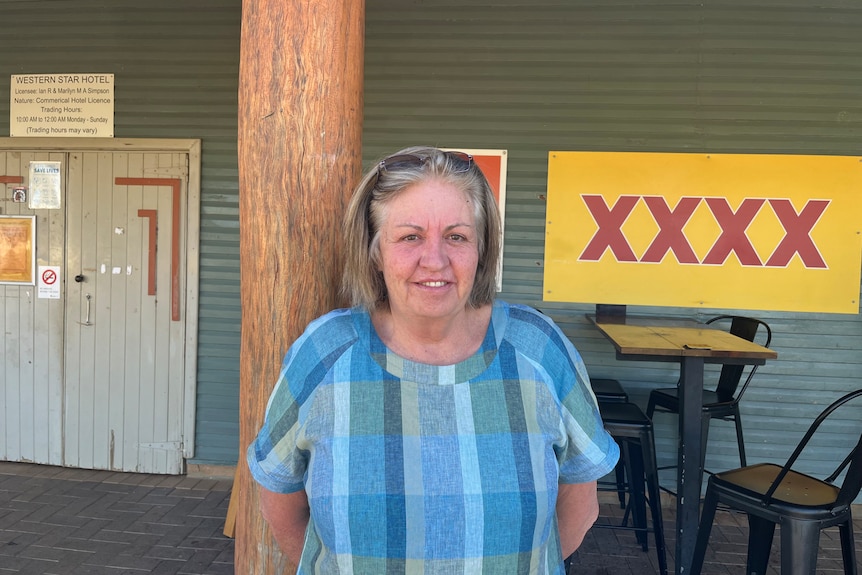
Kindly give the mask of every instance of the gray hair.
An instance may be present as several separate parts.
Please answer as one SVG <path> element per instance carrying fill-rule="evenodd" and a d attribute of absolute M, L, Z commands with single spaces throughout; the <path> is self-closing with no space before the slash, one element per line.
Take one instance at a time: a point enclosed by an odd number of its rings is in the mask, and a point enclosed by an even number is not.
<path fill-rule="evenodd" d="M 380 267 L 380 232 L 389 202 L 407 188 L 429 179 L 438 179 L 455 186 L 469 198 L 473 206 L 478 238 L 478 264 L 473 288 L 467 304 L 476 308 L 493 302 L 496 292 L 496 275 L 502 247 L 502 226 L 498 206 L 489 183 L 472 159 L 465 171 L 457 156 L 434 147 L 416 146 L 406 148 L 378 162 L 363 177 L 353 194 L 346 210 L 343 229 L 346 242 L 346 258 L 342 286 L 343 294 L 355 305 L 362 306 L 371 311 L 388 304 L 386 285 Z M 396 162 L 404 156 L 413 157 L 414 162 Z"/>

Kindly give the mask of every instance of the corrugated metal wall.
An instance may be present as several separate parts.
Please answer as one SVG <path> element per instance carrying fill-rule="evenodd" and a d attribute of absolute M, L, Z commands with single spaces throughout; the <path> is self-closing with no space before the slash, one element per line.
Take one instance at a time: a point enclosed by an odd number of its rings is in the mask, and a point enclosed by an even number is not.
<path fill-rule="evenodd" d="M 592 306 L 541 303 L 547 157 L 550 150 L 772 153 L 859 155 L 862 126 L 862 3 L 842 1 L 704 1 L 676 2 L 536 0 L 432 1 L 369 0 L 367 6 L 364 158 L 368 161 L 405 145 L 427 143 L 454 147 L 507 149 L 509 153 L 503 298 L 540 307 L 562 325 L 584 356 L 593 374 L 619 377 L 642 405 L 650 387 L 675 384 L 679 369 L 669 365 L 616 361 L 610 345 L 583 318 Z M 846 390 L 862 387 L 862 319 L 857 315 L 754 313 L 771 323 L 779 359 L 762 367 L 742 406 L 750 461 L 787 453 L 822 406 Z M 731 423 L 713 423 L 707 467 L 719 469 L 738 465 Z M 675 436 L 671 418 L 656 416 L 663 464 L 673 459 Z M 633 308 L 633 312 L 693 315 L 706 319 L 714 310 Z M 806 464 L 813 470 L 834 451 L 826 449 L 815 452 Z M 839 432 L 824 445 L 848 446 L 849 439 Z"/>
<path fill-rule="evenodd" d="M 582 352 L 594 375 L 617 376 L 643 401 L 650 386 L 673 383 L 677 372 L 667 365 L 617 363 L 609 346 L 582 318 L 591 306 L 541 303 L 547 152 L 557 150 L 857 154 L 862 132 L 862 4 L 848 0 L 735 1 L 495 0 L 367 0 L 364 158 L 366 162 L 402 146 L 419 143 L 509 150 L 504 298 L 538 306 L 558 320 Z M 80 0 L 0 0 L 0 94 L 8 94 L 10 73 L 106 72 L 116 74 L 116 137 L 202 138 L 201 272 L 197 439 L 197 463 L 233 464 L 238 456 L 239 253 L 236 148 L 236 100 L 239 51 L 240 0 L 152 0 L 148 2 Z M 763 313 L 775 329 L 780 359 L 763 367 L 744 407 L 751 459 L 771 457 L 791 444 L 820 407 L 844 390 L 861 386 L 862 322 L 859 316 Z M 731 433 L 715 424 L 710 450 L 715 468 L 736 464 Z M 714 310 L 637 309 L 644 312 L 707 316 Z M 661 423 L 661 451 L 672 454 L 672 427 Z M 8 97 L 0 97 L 0 133 L 8 134 Z M 829 445 L 847 442 L 839 431 Z M 816 468 L 816 458 L 830 453 L 824 449 L 807 463 Z"/>
<path fill-rule="evenodd" d="M 32 73 L 115 73 L 115 137 L 146 138 L 201 138 L 202 150 L 199 340 L 196 453 L 196 463 L 235 464 L 238 456 L 238 418 L 240 317 L 237 146 L 237 97 L 241 0 L 151 0 L 147 2 L 75 0 L 1 0 L 0 9 L 0 134 L 9 135 L 9 75 Z"/>

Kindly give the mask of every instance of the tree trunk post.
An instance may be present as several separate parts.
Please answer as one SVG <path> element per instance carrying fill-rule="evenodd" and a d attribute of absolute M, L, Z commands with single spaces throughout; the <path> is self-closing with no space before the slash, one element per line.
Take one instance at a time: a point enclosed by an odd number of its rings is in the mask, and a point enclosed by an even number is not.
<path fill-rule="evenodd" d="M 236 497 L 235 571 L 238 575 L 292 572 L 259 513 L 259 493 L 245 463 L 245 451 L 261 426 L 267 402 L 286 350 L 311 319 L 338 306 L 342 255 L 341 220 L 346 200 L 360 177 L 364 54 L 364 0 L 243 0 L 240 56 L 238 134 L 241 298 L 240 399 L 240 457 L 232 497 Z"/>

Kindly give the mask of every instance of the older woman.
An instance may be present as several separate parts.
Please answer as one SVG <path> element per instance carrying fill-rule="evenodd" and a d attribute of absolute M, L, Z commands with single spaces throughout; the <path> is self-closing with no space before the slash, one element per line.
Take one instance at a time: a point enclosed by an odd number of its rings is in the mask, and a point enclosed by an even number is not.
<path fill-rule="evenodd" d="M 574 551 L 597 516 L 596 480 L 613 469 L 620 452 L 604 430 L 580 355 L 550 319 L 529 308 L 495 300 L 495 277 L 501 249 L 501 225 L 496 203 L 486 180 L 469 155 L 414 146 L 382 160 L 362 180 L 352 198 L 344 221 L 348 252 L 343 284 L 355 307 L 331 312 L 312 322 L 288 352 L 267 409 L 264 425 L 248 452 L 248 465 L 261 487 L 261 509 L 283 550 L 298 566 L 298 573 L 506 573 L 562 574 L 564 558 Z"/>

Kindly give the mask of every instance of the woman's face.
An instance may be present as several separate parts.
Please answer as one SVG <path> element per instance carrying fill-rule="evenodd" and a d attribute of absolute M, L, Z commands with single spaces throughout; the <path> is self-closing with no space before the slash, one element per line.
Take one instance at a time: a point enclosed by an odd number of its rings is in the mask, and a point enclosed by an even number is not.
<path fill-rule="evenodd" d="M 384 220 L 380 232 L 380 246 L 381 268 L 387 288 L 390 309 L 393 315 L 420 319 L 451 318 L 464 311 L 473 288 L 478 262 L 478 235 L 474 214 L 475 210 L 465 194 L 451 184 L 438 180 L 428 180 L 409 187 L 393 198 L 384 208 Z"/>

